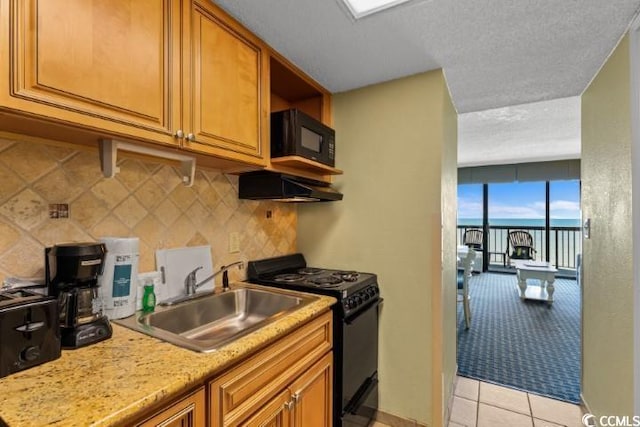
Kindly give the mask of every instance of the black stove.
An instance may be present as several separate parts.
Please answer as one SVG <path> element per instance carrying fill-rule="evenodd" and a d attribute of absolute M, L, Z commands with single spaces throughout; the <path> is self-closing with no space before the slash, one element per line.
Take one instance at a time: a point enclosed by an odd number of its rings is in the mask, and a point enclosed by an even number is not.
<path fill-rule="evenodd" d="M 325 269 L 306 266 L 306 261 L 302 254 L 295 254 L 270 259 L 248 262 L 247 277 L 249 281 L 282 288 L 323 294 L 336 297 L 340 302 L 343 317 L 347 317 L 368 306 L 380 297 L 376 274 L 352 271 Z"/>
<path fill-rule="evenodd" d="M 325 269 L 307 267 L 284 272 L 280 272 L 277 274 L 267 274 L 260 277 L 261 280 L 280 282 L 294 283 L 301 286 L 320 287 L 330 288 L 338 290 L 341 294 L 345 291 L 349 292 L 355 282 L 371 282 L 374 275 L 352 271 L 331 270 Z M 372 280 L 375 281 L 375 276 Z"/>
<path fill-rule="evenodd" d="M 378 322 L 379 308 L 381 301 L 376 275 L 348 270 L 338 270 L 312 267 L 308 267 L 302 253 L 248 262 L 247 277 L 250 282 L 280 288 L 333 296 L 339 301 L 333 308 L 334 364 L 334 427 L 351 427 L 367 425 L 374 415 L 377 408 L 377 386 Z"/>

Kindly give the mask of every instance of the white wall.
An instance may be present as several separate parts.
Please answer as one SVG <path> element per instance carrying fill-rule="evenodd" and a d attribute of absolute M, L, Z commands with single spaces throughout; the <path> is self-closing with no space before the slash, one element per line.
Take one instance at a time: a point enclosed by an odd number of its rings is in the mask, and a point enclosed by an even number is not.
<path fill-rule="evenodd" d="M 346 172 L 335 180 L 335 185 L 345 194 L 343 202 L 305 205 L 298 210 L 298 248 L 307 258 L 309 264 L 377 272 L 384 302 L 381 315 L 379 375 L 380 379 L 380 410 L 432 426 L 441 425 L 447 397 L 450 393 L 455 369 L 455 226 L 456 196 L 456 117 L 442 72 L 435 71 L 334 95 L 334 122 L 336 130 L 337 166 Z"/>

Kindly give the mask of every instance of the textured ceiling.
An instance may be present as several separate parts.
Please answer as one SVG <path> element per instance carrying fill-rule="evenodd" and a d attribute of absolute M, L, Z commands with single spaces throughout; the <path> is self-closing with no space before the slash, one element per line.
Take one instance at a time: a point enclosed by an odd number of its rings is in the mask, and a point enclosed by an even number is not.
<path fill-rule="evenodd" d="M 626 29 L 640 4 L 640 0 L 543 0 L 525 1 L 503 0 L 414 0 L 381 13 L 354 21 L 339 0 L 213 0 L 331 91 L 340 92 L 437 68 L 444 68 L 457 111 L 461 113 L 580 95 Z"/>
<path fill-rule="evenodd" d="M 458 167 L 496 164 L 503 164 L 580 158 L 581 150 L 581 96 L 566 98 L 475 112 L 466 113 L 458 115 Z"/>

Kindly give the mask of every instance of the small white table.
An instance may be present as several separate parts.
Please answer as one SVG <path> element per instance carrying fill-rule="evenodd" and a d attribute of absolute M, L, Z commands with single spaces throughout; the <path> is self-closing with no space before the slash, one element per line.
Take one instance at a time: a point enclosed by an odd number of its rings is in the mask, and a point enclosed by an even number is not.
<path fill-rule="evenodd" d="M 550 263 L 535 261 L 517 261 L 513 260 L 517 271 L 518 284 L 521 300 L 529 299 L 547 301 L 550 307 L 553 301 L 555 275 L 558 271 Z M 527 286 L 527 279 L 536 279 L 540 281 L 540 286 Z"/>

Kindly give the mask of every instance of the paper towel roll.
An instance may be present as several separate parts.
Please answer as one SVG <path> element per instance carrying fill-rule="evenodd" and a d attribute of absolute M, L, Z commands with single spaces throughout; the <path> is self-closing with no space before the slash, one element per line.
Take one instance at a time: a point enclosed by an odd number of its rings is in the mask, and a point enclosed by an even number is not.
<path fill-rule="evenodd" d="M 106 245 L 107 250 L 103 274 L 99 278 L 99 294 L 102 300 L 105 314 L 111 319 L 120 319 L 134 314 L 136 309 L 137 281 L 138 272 L 139 238 L 124 238 L 106 237 L 98 240 Z"/>

